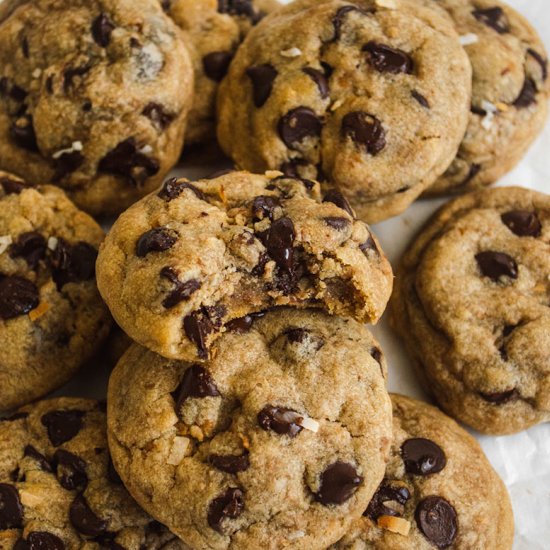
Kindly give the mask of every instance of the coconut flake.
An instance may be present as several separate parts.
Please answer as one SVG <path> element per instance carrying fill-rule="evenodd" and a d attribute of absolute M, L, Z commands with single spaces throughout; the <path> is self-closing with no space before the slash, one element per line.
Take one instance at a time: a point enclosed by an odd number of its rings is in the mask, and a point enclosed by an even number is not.
<path fill-rule="evenodd" d="M 47 244 L 48 249 L 52 251 L 55 251 L 58 245 L 58 240 L 57 238 L 52 236 L 53 237 L 49 237 Z"/>
<path fill-rule="evenodd" d="M 293 58 L 298 57 L 302 55 L 302 51 L 298 48 L 297 47 L 293 47 L 286 50 L 283 50 L 279 53 L 284 57 Z"/>
<path fill-rule="evenodd" d="M 4 236 L 0 236 L 0 254 L 3 254 L 7 249 L 13 242 L 11 235 L 6 235 Z"/>
<path fill-rule="evenodd" d="M 302 428 L 306 429 L 315 433 L 317 433 L 319 429 L 319 423 L 315 420 L 314 419 L 305 417 L 306 418 L 303 418 L 297 422 Z"/>
<path fill-rule="evenodd" d="M 468 34 L 461 35 L 459 39 L 462 46 L 465 46 L 477 43 L 479 39 L 478 35 L 474 33 L 466 33 Z"/>
<path fill-rule="evenodd" d="M 42 70 L 40 68 L 36 68 L 32 73 L 32 77 L 36 79 L 40 78 L 41 74 L 42 74 Z"/>
<path fill-rule="evenodd" d="M 83 150 L 83 146 L 82 142 L 78 141 L 74 141 L 76 142 L 73 142 L 70 148 L 63 149 L 58 151 L 51 156 L 55 160 L 59 159 L 59 158 L 65 154 L 69 154 L 75 152 L 79 152 Z"/>
<path fill-rule="evenodd" d="M 153 150 L 152 146 L 147 144 L 140 149 L 139 148 L 139 152 L 145 155 L 147 155 L 153 152 Z"/>
<path fill-rule="evenodd" d="M 180 437 L 176 436 L 178 437 L 174 437 L 170 454 L 167 459 L 167 464 L 175 466 L 179 465 L 185 456 L 190 443 L 189 439 L 185 437 Z"/>
<path fill-rule="evenodd" d="M 481 108 L 488 113 L 494 113 L 498 112 L 498 109 L 496 105 L 491 102 L 487 100 L 482 100 L 481 104 Z"/>

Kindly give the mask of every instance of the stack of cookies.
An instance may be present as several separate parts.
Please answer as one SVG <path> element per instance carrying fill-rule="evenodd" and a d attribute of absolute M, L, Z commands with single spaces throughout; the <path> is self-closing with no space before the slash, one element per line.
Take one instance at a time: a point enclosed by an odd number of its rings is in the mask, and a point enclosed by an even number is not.
<path fill-rule="evenodd" d="M 515 524 L 507 490 L 473 437 L 437 408 L 387 391 L 388 365 L 381 347 L 365 325 L 377 323 L 387 309 L 422 384 L 447 414 L 486 434 L 514 433 L 550 419 L 550 196 L 517 187 L 485 190 L 519 161 L 545 122 L 548 92 L 546 52 L 534 30 L 519 14 L 497 0 L 297 0 L 282 7 L 271 0 L 0 0 L 0 333 L 3 337 L 0 371 L 0 511 L 0 550 L 216 550 L 511 549 Z M 396 276 L 369 224 L 403 212 L 419 195 L 468 192 L 437 211 L 406 252 Z M 221 147 L 237 167 L 195 181 L 170 176 L 185 143 L 206 144 L 216 133 Z M 91 372 L 115 354 L 106 402 L 70 397 L 39 400 L 68 382 L 83 365 Z M 119 214 L 106 235 L 97 221 Z"/>

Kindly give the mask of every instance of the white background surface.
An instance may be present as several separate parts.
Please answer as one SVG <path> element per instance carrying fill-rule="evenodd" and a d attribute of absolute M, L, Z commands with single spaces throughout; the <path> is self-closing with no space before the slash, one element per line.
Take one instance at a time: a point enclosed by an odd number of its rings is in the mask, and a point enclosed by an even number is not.
<path fill-rule="evenodd" d="M 512 497 L 516 526 L 516 538 L 514 550 L 550 550 L 550 423 L 513 436 L 501 437 L 478 437 L 490 461 L 505 481 Z M 374 226 L 374 230 L 380 238 L 383 247 L 395 267 L 408 243 L 422 224 L 443 201 L 425 200 L 416 203 L 401 216 Z M 498 185 L 519 185 L 550 193 L 550 122 L 519 167 L 505 177 Z M 423 392 L 416 380 L 401 344 L 388 328 L 385 318 L 373 331 L 381 343 L 390 365 L 390 390 L 425 399 Z M 93 397 L 104 397 L 108 373 L 99 366 L 97 370 L 88 369 L 66 387 L 59 391 L 58 395 L 83 395 Z M 538 29 L 550 52 L 550 0 L 508 0 L 510 4 L 526 16 Z M 198 167 L 189 165 L 179 167 L 177 173 L 191 178 L 211 173 L 216 169 L 216 165 Z"/>

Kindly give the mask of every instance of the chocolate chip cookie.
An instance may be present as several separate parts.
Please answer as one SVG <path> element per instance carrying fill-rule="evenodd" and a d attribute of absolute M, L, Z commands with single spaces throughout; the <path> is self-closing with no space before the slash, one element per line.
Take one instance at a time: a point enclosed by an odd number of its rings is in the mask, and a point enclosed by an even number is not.
<path fill-rule="evenodd" d="M 386 363 L 378 344 L 364 326 L 352 320 L 327 316 L 323 311 L 280 308 L 260 316 L 240 319 L 214 344 L 213 359 L 203 364 L 170 361 L 134 344 L 114 369 L 109 386 L 108 413 L 108 436 L 114 463 L 132 495 L 148 511 L 194 549 L 322 549 L 337 541 L 365 509 L 383 476 L 391 435 L 391 404 L 385 388 Z"/>
<path fill-rule="evenodd" d="M 513 544 L 514 522 L 509 496 L 503 483 L 491 466 L 476 440 L 457 424 L 437 409 L 424 403 L 398 395 L 392 395 L 394 422 L 394 439 L 384 480 L 361 518 L 338 544 L 334 545 L 331 550 L 405 549 L 424 550 L 451 548 L 458 550 L 474 549 L 493 550 L 510 550 Z"/>
<path fill-rule="evenodd" d="M 547 58 L 544 46 L 533 27 L 523 17 L 510 7 L 497 0 L 437 0 L 436 4 L 445 8 L 454 20 L 473 67 L 473 91 L 469 126 L 456 158 L 449 168 L 426 193 L 434 195 L 451 192 L 462 192 L 479 188 L 492 184 L 515 166 L 544 126 L 547 116 L 550 86 Z M 433 0 L 423 0 L 425 4 L 434 4 Z"/>
<path fill-rule="evenodd" d="M 348 195 L 360 218 L 370 222 L 376 222 L 401 212 L 449 166 L 464 135 L 470 107 L 471 67 L 450 19 L 442 10 L 436 10 L 403 0 L 387 2 L 368 0 L 330 0 L 326 1 L 298 0 L 270 15 L 251 31 L 238 52 L 220 89 L 218 137 L 224 150 L 239 166 L 252 171 L 278 169 L 289 175 L 326 180 L 342 188 Z"/>
<path fill-rule="evenodd" d="M 23 176 L 35 184 L 50 181 L 62 187 L 79 207 L 95 215 L 117 213 L 160 184 L 179 157 L 193 86 L 192 64 L 181 31 L 162 11 L 157 0 L 102 0 L 80 1 L 35 0 L 20 3 L 0 24 L 0 167 Z"/>
<path fill-rule="evenodd" d="M 192 183 L 184 179 L 168 179 L 162 188 L 134 205 L 117 220 L 101 248 L 98 260 L 98 286 L 119 325 L 135 341 L 168 358 L 187 360 L 207 359 L 210 345 L 232 321 L 274 306 L 319 307 L 332 313 L 366 322 L 375 322 L 382 314 L 391 293 L 392 277 L 391 267 L 366 224 L 355 219 L 348 202 L 340 192 L 331 191 L 322 197 L 319 184 L 313 181 L 286 177 L 277 172 L 258 175 L 241 172 L 232 172 L 215 178 Z"/>
<path fill-rule="evenodd" d="M 219 83 L 224 78 L 235 51 L 251 28 L 260 21 L 265 14 L 279 7 L 277 0 L 160 0 L 161 5 L 186 34 L 195 72 L 195 92 L 192 109 L 189 114 L 186 136 L 187 143 L 196 143 L 211 140 L 215 137 L 215 104 Z"/>
<path fill-rule="evenodd" d="M 1 412 L 32 401 L 61 386 L 98 350 L 109 330 L 111 319 L 97 289 L 95 279 L 95 264 L 98 247 L 104 236 L 102 229 L 87 215 L 77 209 L 59 188 L 47 185 L 34 187 L 11 175 L 0 171 L 0 339 L 2 343 L 2 355 L 0 363 Z"/>
<path fill-rule="evenodd" d="M 405 255 L 399 269 L 391 308 L 393 322 L 408 348 L 423 382 L 446 412 L 482 432 L 496 434 L 513 433 L 550 419 L 550 196 L 514 186 L 471 193 L 444 206 L 427 225 Z"/>
<path fill-rule="evenodd" d="M 4 550 L 62 550 L 66 549 L 157 550 L 190 550 L 165 528 L 142 511 L 123 486 L 110 460 L 106 435 L 106 417 L 102 404 L 95 401 L 72 398 L 61 398 L 40 402 L 22 409 L 8 419 L 0 419 L 0 547 Z"/>

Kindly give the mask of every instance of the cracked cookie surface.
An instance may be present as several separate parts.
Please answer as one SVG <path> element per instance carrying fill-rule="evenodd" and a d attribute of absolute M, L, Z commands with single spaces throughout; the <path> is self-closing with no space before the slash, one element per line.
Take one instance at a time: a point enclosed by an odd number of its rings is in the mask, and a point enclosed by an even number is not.
<path fill-rule="evenodd" d="M 186 135 L 186 143 L 204 142 L 215 139 L 215 106 L 218 87 L 225 74 L 237 48 L 251 28 L 259 22 L 263 16 L 279 7 L 277 0 L 160 0 L 161 5 L 186 34 L 195 72 L 195 92 L 192 109 L 189 114 Z"/>
<path fill-rule="evenodd" d="M 333 190 L 323 196 L 317 182 L 284 177 L 277 173 L 255 175 L 244 172 L 232 172 L 222 176 L 193 183 L 172 178 L 159 190 L 134 205 L 117 220 L 101 248 L 98 260 L 98 286 L 119 325 L 137 342 L 168 358 L 188 360 L 207 359 L 210 345 L 232 320 L 275 306 L 321 307 L 333 314 L 354 318 L 363 322 L 376 322 L 385 309 L 393 283 L 391 267 L 365 223 L 357 220 L 343 195 Z"/>
<path fill-rule="evenodd" d="M 95 264 L 98 247 L 104 236 L 102 229 L 87 215 L 76 208 L 59 188 L 47 185 L 34 187 L 7 173 L 0 172 L 0 338 L 2 342 L 2 359 L 0 366 L 1 410 L 8 410 L 32 401 L 61 386 L 99 349 L 109 330 L 111 318 L 97 290 L 95 278 Z"/>
<path fill-rule="evenodd" d="M 507 550 L 513 548 L 514 522 L 509 495 L 504 484 L 488 461 L 477 441 L 455 422 L 431 405 L 392 393 L 393 415 L 393 442 L 384 480 L 362 517 L 354 523 L 348 534 L 330 550 L 410 550 L 431 550 L 435 548 Z"/>
<path fill-rule="evenodd" d="M 132 495 L 145 509 L 195 549 L 322 549 L 337 541 L 364 510 L 383 476 L 391 434 L 391 404 L 385 388 L 386 363 L 377 343 L 364 326 L 352 320 L 331 317 L 322 312 L 281 308 L 249 321 L 238 322 L 215 343 L 211 361 L 201 364 L 169 361 L 135 344 L 114 369 L 109 385 L 108 432 L 113 461 Z"/>
<path fill-rule="evenodd" d="M 428 194 L 469 191 L 490 185 L 499 179 L 519 162 L 532 142 L 542 129 L 547 118 L 550 83 L 548 79 L 548 62 L 545 47 L 534 29 L 526 19 L 509 6 L 497 0 L 437 0 L 436 4 L 446 9 L 453 19 L 473 67 L 473 84 L 470 120 L 467 131 L 456 158 L 446 172 L 427 190 Z M 434 0 L 423 0 L 424 4 L 432 5 Z"/>
<path fill-rule="evenodd" d="M 218 100 L 218 137 L 223 149 L 240 167 L 253 171 L 276 169 L 291 175 L 323 180 L 341 187 L 362 219 L 373 223 L 400 213 L 445 171 L 455 156 L 465 131 L 470 107 L 471 67 L 450 19 L 444 12 L 403 0 L 387 3 L 392 9 L 372 0 L 330 0 L 326 1 L 298 0 L 268 16 L 251 31 L 238 51 L 227 76 L 221 85 Z"/>
<path fill-rule="evenodd" d="M 8 5 L 0 25 L 0 168 L 22 175 L 34 183 L 51 181 L 64 188 L 74 202 L 87 211 L 96 215 L 118 213 L 159 184 L 178 159 L 182 146 L 187 112 L 190 107 L 193 84 L 193 69 L 181 31 L 162 11 L 156 0 L 102 0 L 82 1 L 36 0 Z"/>
<path fill-rule="evenodd" d="M 513 433 L 550 419 L 550 196 L 517 187 L 505 187 L 468 194 L 447 204 L 429 222 L 405 254 L 397 273 L 395 290 L 391 303 L 391 316 L 394 325 L 406 344 L 424 384 L 445 411 L 480 431 L 488 433 Z"/>
<path fill-rule="evenodd" d="M 101 549 L 122 550 L 189 550 L 187 546 L 160 524 L 147 515 L 128 494 L 112 465 L 107 445 L 105 405 L 95 401 L 76 398 L 58 398 L 43 401 L 21 409 L 10 418 L 0 420 L 0 549 L 5 550 L 97 550 Z"/>

